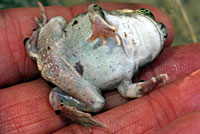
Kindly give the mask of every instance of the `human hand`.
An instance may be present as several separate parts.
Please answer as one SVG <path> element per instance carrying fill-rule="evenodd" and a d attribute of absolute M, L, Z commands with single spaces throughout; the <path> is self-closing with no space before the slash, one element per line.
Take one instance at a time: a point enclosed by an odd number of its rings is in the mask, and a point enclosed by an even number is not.
<path fill-rule="evenodd" d="M 0 85 L 2 87 L 8 86 L 0 91 L 0 133 L 82 133 L 86 133 L 89 131 L 78 125 L 74 124 L 66 126 L 67 121 L 65 121 L 60 117 L 55 114 L 48 101 L 48 96 L 50 88 L 46 82 L 41 79 L 31 80 L 37 76 L 39 74 L 36 67 L 35 63 L 27 56 L 23 41 L 26 37 L 29 37 L 35 25 L 34 17 L 39 17 L 39 8 L 22 8 L 18 9 L 14 9 L 2 10 L 0 13 L 0 39 L 1 47 L 0 51 L 1 55 L 0 62 L 0 72 L 1 76 Z M 183 133 L 187 133 L 186 129 L 191 132 L 193 127 L 194 131 L 199 129 L 198 121 L 199 117 L 199 102 L 198 104 L 199 97 L 198 93 L 200 88 L 199 80 L 200 72 L 198 71 L 178 81 L 177 81 L 158 89 L 143 97 L 129 102 L 123 105 L 93 117 L 110 127 L 107 129 L 92 127 L 92 133 L 151 133 L 156 132 L 177 133 L 177 129 Z M 161 73 L 168 73 L 171 81 L 181 78 L 200 68 L 199 54 L 200 48 L 199 44 L 195 44 L 179 47 L 168 47 L 172 42 L 174 34 L 173 27 L 168 17 L 161 11 L 151 6 L 138 4 L 115 4 L 108 3 L 104 4 L 99 4 L 105 9 L 131 8 L 136 9 L 145 7 L 152 11 L 158 21 L 164 23 L 168 31 L 169 35 L 165 44 L 167 48 L 164 51 L 151 65 L 141 72 L 141 74 L 138 79 L 147 79 Z M 68 21 L 78 14 L 87 10 L 88 5 L 82 5 L 71 8 L 61 7 L 45 7 L 48 19 L 49 18 L 60 15 L 65 17 Z M 119 95 L 120 94 L 112 93 L 107 95 L 107 99 L 106 109 L 111 109 L 115 104 L 119 105 L 123 101 Z M 30 82 L 24 82 L 24 80 L 30 80 Z M 171 129 L 173 131 L 167 131 Z"/>

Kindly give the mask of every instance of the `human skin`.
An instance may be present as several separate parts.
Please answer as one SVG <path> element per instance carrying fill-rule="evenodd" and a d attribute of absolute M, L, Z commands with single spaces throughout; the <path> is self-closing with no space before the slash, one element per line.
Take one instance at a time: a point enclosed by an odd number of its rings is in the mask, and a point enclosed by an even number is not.
<path fill-rule="evenodd" d="M 165 48 L 162 54 L 152 63 L 146 68 L 142 70 L 140 75 L 135 80 L 147 79 L 161 73 L 167 73 L 169 76 L 169 84 L 155 90 L 143 97 L 135 100 L 129 101 L 122 99 L 120 95 L 116 92 L 106 94 L 106 112 L 100 113 L 93 117 L 97 120 L 108 125 L 108 129 L 93 127 L 91 129 L 91 133 L 135 133 L 139 134 L 164 133 L 200 133 L 200 102 L 200 71 L 198 70 L 200 67 L 200 43 L 192 44 L 176 47 L 169 47 L 173 40 L 174 34 L 173 26 L 166 14 L 156 8 L 148 5 L 136 4 L 126 4 L 103 3 L 99 4 L 105 9 L 132 8 L 130 9 L 146 8 L 150 9 L 153 13 L 158 21 L 164 23 L 167 29 L 169 35 L 165 44 Z M 0 85 L 2 88 L 0 91 L 0 133 L 11 133 L 15 134 L 24 133 L 28 134 L 31 133 L 89 133 L 89 131 L 83 127 L 75 124 L 67 125 L 68 121 L 63 120 L 61 116 L 56 116 L 48 101 L 48 97 L 50 88 L 46 81 L 38 77 L 39 73 L 34 62 L 27 56 L 23 41 L 31 35 L 32 31 L 35 27 L 34 17 L 39 17 L 39 8 L 19 8 L 17 9 L 9 9 L 0 11 L 0 71 Z M 65 17 L 69 22 L 73 17 L 82 12 L 87 10 L 88 5 L 80 5 L 69 8 L 65 7 L 45 7 L 48 18 L 60 15 Z M 121 105 L 117 107 L 113 108 L 115 105 Z M 127 103 L 122 105 L 125 101 Z"/>

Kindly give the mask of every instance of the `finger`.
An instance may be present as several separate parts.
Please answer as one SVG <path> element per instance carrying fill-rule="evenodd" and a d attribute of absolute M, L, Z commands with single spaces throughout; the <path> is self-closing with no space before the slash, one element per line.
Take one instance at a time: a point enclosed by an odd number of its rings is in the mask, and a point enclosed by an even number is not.
<path fill-rule="evenodd" d="M 200 48 L 200 43 L 195 43 L 197 44 L 190 44 L 182 46 L 173 47 L 165 48 L 165 49 L 161 55 L 153 62 L 142 70 L 141 71 L 138 76 L 134 79 L 134 81 L 147 80 L 154 76 L 156 76 L 163 73 L 167 73 L 170 79 L 166 82 L 168 83 L 184 77 L 185 76 L 199 69 L 200 67 L 200 54 L 199 56 Z M 115 107 L 123 104 L 129 101 L 131 99 L 126 99 L 121 96 L 118 92 L 114 91 L 115 92 L 110 92 L 105 94 L 106 99 L 106 103 L 104 109 L 105 110 L 111 109 Z"/>
<path fill-rule="evenodd" d="M 186 77 L 174 82 L 169 84 L 166 86 L 152 92 L 150 94 L 143 97 L 127 103 L 123 105 L 116 108 L 95 116 L 95 119 L 107 125 L 108 125 L 108 129 L 105 129 L 92 127 L 92 133 L 136 133 L 140 134 L 147 133 L 152 133 L 168 124 L 172 121 L 185 114 L 189 112 L 198 111 L 200 110 L 200 104 L 199 102 L 200 98 L 199 93 L 200 95 L 200 70 L 196 70 L 198 71 L 192 73 Z M 88 131 L 82 127 L 77 125 L 71 125 L 56 132 L 55 134 L 65 132 L 65 134 L 70 133 L 88 133 Z"/>
<path fill-rule="evenodd" d="M 11 9 L 5 10 L 0 11 L 0 37 L 1 47 L 0 52 L 2 56 L 0 58 L 0 77 L 1 75 L 0 82 L 1 87 L 16 83 L 17 82 L 21 82 L 28 79 L 35 77 L 38 73 L 37 68 L 34 62 L 27 56 L 26 51 L 24 45 L 24 39 L 30 36 L 36 24 L 35 23 L 34 17 L 39 17 L 40 13 L 39 12 L 39 8 L 19 8 L 15 9 Z M 138 8 L 150 8 L 156 17 L 160 22 L 164 23 L 167 28 L 169 35 L 167 41 L 167 46 L 172 42 L 174 34 L 173 26 L 168 16 L 161 11 L 154 7 L 148 5 L 140 4 L 127 4 L 117 3 L 113 4 L 109 3 L 104 3 L 106 4 L 101 4 L 103 8 L 110 9 L 125 8 L 129 8 L 133 9 Z M 69 21 L 77 14 L 87 10 L 88 3 L 84 5 L 75 6 L 70 8 L 64 7 L 47 7 L 45 8 L 48 19 L 55 16 L 63 16 Z"/>
<path fill-rule="evenodd" d="M 160 56 L 156 58 L 154 62 L 153 62 L 142 70 L 135 80 L 139 81 L 142 80 L 147 80 L 151 78 L 153 76 L 155 76 L 162 73 L 167 73 L 169 77 L 169 81 L 167 81 L 168 83 L 172 81 L 176 80 L 185 76 L 195 71 L 200 68 L 200 59 L 199 61 L 200 55 L 199 56 L 200 48 L 200 43 L 196 43 L 194 44 L 189 44 L 182 46 L 180 46 L 165 48 L 163 52 Z"/>
<path fill-rule="evenodd" d="M 34 81 L 21 84 L 7 88 L 9 90 L 0 90 L 0 133 L 3 134 L 9 133 L 16 134 L 22 134 L 33 133 L 37 134 L 46 133 L 50 133 L 63 127 L 66 125 L 66 121 L 65 121 L 61 118 L 55 114 L 48 101 L 49 87 L 44 80 L 39 79 L 41 80 L 36 80 Z"/>
<path fill-rule="evenodd" d="M 157 134 L 199 134 L 200 132 L 200 112 L 193 112 L 188 114 L 187 114 L 177 119 L 171 123 L 160 130 L 154 133 Z"/>

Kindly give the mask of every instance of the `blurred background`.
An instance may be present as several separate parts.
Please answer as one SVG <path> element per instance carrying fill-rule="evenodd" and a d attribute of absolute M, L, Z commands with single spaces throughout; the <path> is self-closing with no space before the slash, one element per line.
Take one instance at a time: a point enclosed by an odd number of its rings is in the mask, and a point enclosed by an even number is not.
<path fill-rule="evenodd" d="M 200 40 L 200 30 L 199 26 L 200 20 L 200 12 L 198 12 L 198 10 L 200 6 L 200 0 L 40 0 L 44 6 L 60 5 L 64 5 L 69 7 L 74 5 L 87 3 L 102 2 L 120 2 L 139 3 L 143 3 L 150 4 L 156 7 L 158 7 L 165 12 L 170 16 L 175 26 L 175 34 L 176 32 L 175 39 L 172 45 L 182 45 L 188 43 L 199 42 Z M 0 7 L 1 11 L 3 9 L 19 7 L 37 7 L 37 3 L 39 0 L 4 0 L 0 0 Z"/>

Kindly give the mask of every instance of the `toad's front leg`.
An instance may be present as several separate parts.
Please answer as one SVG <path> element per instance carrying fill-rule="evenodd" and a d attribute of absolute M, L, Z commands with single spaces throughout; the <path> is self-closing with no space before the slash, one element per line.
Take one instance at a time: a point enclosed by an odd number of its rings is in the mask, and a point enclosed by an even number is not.
<path fill-rule="evenodd" d="M 88 8 L 88 15 L 92 25 L 92 29 L 93 33 L 91 37 L 88 40 L 88 42 L 90 42 L 96 39 L 97 38 L 101 38 L 103 40 L 103 44 L 104 46 L 107 42 L 107 39 L 111 37 L 113 37 L 116 41 L 116 42 L 119 46 L 121 43 L 121 41 L 119 37 L 115 32 L 117 32 L 117 28 L 113 26 L 110 25 L 106 20 L 104 16 L 104 14 L 103 9 L 99 6 L 95 4 L 91 4 Z"/>
<path fill-rule="evenodd" d="M 168 75 L 166 74 L 161 74 L 155 77 L 152 77 L 152 78 L 146 81 L 134 83 L 133 84 L 131 80 L 125 80 L 121 82 L 117 88 L 121 95 L 126 98 L 138 98 L 143 96 L 151 91 L 157 86 L 161 83 L 165 84 L 168 79 Z"/>

